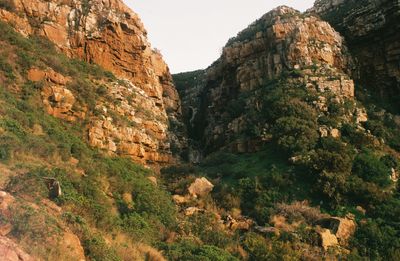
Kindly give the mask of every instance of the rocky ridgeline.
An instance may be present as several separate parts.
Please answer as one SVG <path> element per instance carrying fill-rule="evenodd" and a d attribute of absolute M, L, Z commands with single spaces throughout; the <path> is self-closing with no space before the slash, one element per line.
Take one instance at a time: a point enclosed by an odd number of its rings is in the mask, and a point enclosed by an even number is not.
<path fill-rule="evenodd" d="M 97 108 L 98 116 L 92 117 L 88 127 L 88 135 L 91 144 L 112 153 L 116 153 L 130 156 L 135 160 L 142 163 L 157 164 L 171 163 L 175 160 L 170 148 L 174 147 L 176 152 L 183 147 L 179 131 L 171 129 L 167 126 L 181 126 L 180 119 L 181 110 L 179 98 L 167 66 L 159 52 L 152 49 L 146 37 L 147 33 L 137 15 L 133 12 L 120 0 L 98 1 L 77 1 L 12 0 L 8 8 L 0 10 L 0 19 L 9 22 L 21 33 L 25 35 L 38 35 L 46 37 L 70 57 L 82 59 L 88 62 L 98 64 L 114 73 L 118 78 L 122 79 L 123 85 L 116 83 L 106 86 L 105 90 L 120 105 L 116 105 L 102 101 L 98 101 Z M 65 78 L 62 82 L 52 81 L 50 74 L 50 84 L 44 91 L 43 96 L 47 111 L 57 117 L 68 120 L 73 120 L 87 116 L 91 116 L 93 112 L 87 112 L 85 108 L 76 112 L 73 105 L 76 99 L 66 87 Z M 109 114 L 113 110 L 119 115 L 127 119 L 128 128 L 116 123 Z M 38 81 L 48 77 L 45 75 L 53 72 L 33 72 Z M 53 99 L 48 103 L 49 98 Z"/>
<path fill-rule="evenodd" d="M 357 60 L 357 69 L 354 74 L 354 79 L 359 82 L 363 86 L 373 91 L 381 97 L 386 102 L 390 102 L 397 110 L 399 109 L 400 83 L 400 3 L 396 0 L 317 0 L 312 8 L 308 12 L 319 16 L 330 24 L 345 37 L 352 54 Z"/>
<path fill-rule="evenodd" d="M 353 67 L 353 60 L 341 36 L 326 22 L 314 16 L 302 14 L 291 8 L 282 6 L 266 14 L 230 40 L 223 50 L 221 57 L 206 70 L 206 79 L 202 90 L 198 91 L 198 85 L 183 92 L 182 101 L 192 107 L 191 111 L 184 108 L 185 113 L 198 112 L 195 116 L 189 116 L 196 125 L 194 129 L 203 129 L 202 137 L 205 150 L 209 152 L 228 146 L 234 151 L 243 152 L 249 152 L 257 150 L 262 137 L 252 140 L 243 140 L 243 134 L 250 123 L 246 114 L 250 107 L 257 107 L 262 106 L 254 99 L 259 89 L 275 80 L 284 78 L 289 84 L 301 84 L 319 95 L 319 100 L 314 104 L 321 112 L 325 111 L 332 99 L 340 103 L 347 99 L 352 100 L 354 96 L 354 84 L 349 75 Z M 243 110 L 232 119 L 232 115 L 227 115 L 227 104 L 239 104 L 239 96 L 248 93 Z M 327 93 L 333 94 L 334 98 L 328 97 Z M 236 140 L 237 136 L 241 136 L 241 141 Z M 188 99 L 184 94 L 190 94 Z"/>

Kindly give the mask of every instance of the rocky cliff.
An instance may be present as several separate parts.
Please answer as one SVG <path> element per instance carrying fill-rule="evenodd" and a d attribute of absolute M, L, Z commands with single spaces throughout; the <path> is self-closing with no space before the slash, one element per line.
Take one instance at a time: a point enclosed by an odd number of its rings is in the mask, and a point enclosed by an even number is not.
<path fill-rule="evenodd" d="M 95 63 L 114 73 L 121 81 L 105 88 L 106 92 L 119 103 L 112 110 L 122 117 L 127 118 L 129 127 L 116 124 L 116 120 L 111 116 L 103 102 L 98 101 L 96 105 L 97 111 L 96 117 L 91 110 L 84 115 L 91 118 L 88 127 L 88 136 L 90 144 L 111 153 L 131 156 L 134 160 L 144 163 L 168 163 L 173 161 L 171 149 L 178 153 L 183 147 L 179 138 L 180 118 L 181 111 L 179 98 L 172 81 L 169 70 L 160 53 L 152 49 L 146 37 L 147 33 L 137 15 L 133 12 L 120 0 L 101 1 L 95 0 L 75 1 L 9 0 L 1 2 L 0 19 L 14 25 L 15 29 L 25 35 L 43 36 L 53 42 L 59 49 L 70 57 L 84 60 L 91 63 Z M 54 86 L 50 86 L 43 94 L 44 104 L 50 104 L 45 100 L 54 95 L 71 102 L 63 110 L 73 110 L 74 98 L 63 85 L 56 82 Z M 44 80 L 46 72 L 33 72 L 37 80 Z M 72 114 L 83 116 L 81 112 L 71 111 L 70 116 L 61 118 L 73 119 Z M 56 117 L 62 115 L 53 109 L 49 109 Z"/>
<path fill-rule="evenodd" d="M 191 111 L 197 111 L 191 122 L 198 124 L 194 129 L 203 130 L 201 136 L 206 152 L 214 151 L 222 147 L 230 147 L 233 151 L 246 152 L 257 150 L 269 131 L 265 126 L 265 120 L 252 120 L 248 113 L 253 110 L 257 113 L 261 113 L 263 106 L 269 106 L 261 100 L 262 93 L 266 91 L 269 85 L 276 85 L 278 81 L 303 86 L 316 95 L 313 106 L 319 110 L 321 115 L 328 113 L 326 109 L 331 102 L 342 103 L 346 100 L 352 100 L 354 93 L 354 84 L 349 75 L 353 66 L 353 61 L 343 38 L 328 23 L 310 15 L 305 15 L 293 9 L 284 6 L 273 10 L 265 15 L 229 41 L 223 49 L 221 57 L 206 70 L 206 79 L 200 92 L 198 83 L 184 91 L 183 100 L 185 104 L 192 102 L 191 107 L 199 106 Z M 358 113 L 349 112 L 354 116 Z"/>
<path fill-rule="evenodd" d="M 399 1 L 395 0 L 346 0 L 317 0 L 312 8 L 308 12 L 318 15 L 323 19 L 328 22 L 339 32 L 345 37 L 351 52 L 357 60 L 357 69 L 354 74 L 355 80 L 362 86 L 367 88 L 380 98 L 383 103 L 387 107 L 398 111 L 400 102 L 400 7 Z"/>

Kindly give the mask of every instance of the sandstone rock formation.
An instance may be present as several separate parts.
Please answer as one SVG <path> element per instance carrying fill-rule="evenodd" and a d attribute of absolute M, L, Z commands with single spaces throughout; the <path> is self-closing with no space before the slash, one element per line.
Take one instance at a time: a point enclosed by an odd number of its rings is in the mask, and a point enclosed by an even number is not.
<path fill-rule="evenodd" d="M 214 187 L 214 185 L 209 181 L 206 178 L 202 177 L 203 178 L 198 178 L 189 186 L 188 190 L 190 195 L 196 198 L 199 197 L 203 197 L 207 195 L 211 192 Z"/>
<path fill-rule="evenodd" d="M 316 17 L 309 15 L 305 15 L 289 7 L 281 6 L 266 14 L 230 40 L 224 48 L 221 57 L 206 70 L 205 80 L 201 80 L 202 71 L 194 77 L 199 77 L 201 81 L 195 81 L 184 90 L 180 90 L 184 104 L 184 111 L 192 112 L 190 124 L 195 124 L 194 128 L 198 133 L 194 136 L 201 141 L 206 154 L 224 147 L 236 152 L 253 152 L 259 150 L 263 142 L 269 139 L 269 134 L 263 131 L 255 138 L 247 139 L 245 133 L 252 127 L 246 114 L 250 107 L 259 112 L 261 105 L 256 98 L 259 93 L 259 89 L 280 78 L 285 74 L 288 82 L 298 83 L 320 94 L 314 105 L 322 113 L 327 111 L 330 102 L 327 93 L 333 94 L 338 102 L 354 98 L 354 84 L 349 75 L 353 66 L 353 60 L 348 51 L 343 38 L 326 22 Z M 329 135 L 337 137 L 341 134 L 334 128 L 328 129 L 332 131 Z M 241 101 L 239 97 L 247 97 Z"/>
<path fill-rule="evenodd" d="M 355 79 L 362 87 L 366 87 L 380 96 L 383 101 L 389 102 L 399 110 L 400 92 L 400 22 L 400 3 L 396 0 L 317 0 L 312 8 L 308 12 L 319 15 L 323 19 L 327 21 L 338 31 L 344 36 L 347 41 L 351 52 L 358 61 L 356 70 L 354 74 Z"/>
<path fill-rule="evenodd" d="M 104 112 L 103 119 L 94 118 L 88 127 L 90 143 L 110 153 L 118 153 L 130 156 L 135 160 L 145 164 L 165 164 L 173 161 L 172 150 L 178 155 L 185 145 L 180 117 L 181 113 L 180 101 L 167 66 L 158 51 L 152 49 L 147 39 L 147 33 L 137 15 L 132 11 L 120 0 L 95 0 L 81 1 L 69 0 L 65 1 L 55 0 L 50 1 L 40 0 L 10 0 L 13 8 L 0 9 L 0 19 L 11 23 L 17 31 L 25 35 L 38 35 L 46 37 L 68 56 L 84 60 L 90 63 L 95 63 L 112 72 L 120 79 L 124 79 L 129 83 L 125 89 L 118 85 L 108 88 L 109 94 L 113 96 L 119 96 L 125 108 L 118 107 L 120 113 L 130 116 L 137 111 L 133 107 L 143 107 L 143 110 L 151 111 L 155 116 L 148 119 L 136 114 L 135 119 L 130 120 L 135 127 L 124 129 L 107 120 L 108 116 Z M 29 72 L 30 78 L 35 81 L 47 80 L 52 83 L 45 87 L 43 91 L 44 103 L 47 111 L 54 116 L 70 121 L 87 116 L 87 112 L 71 110 L 77 97 L 66 88 L 68 78 L 59 77 L 60 81 L 53 81 L 54 72 L 50 69 L 44 72 L 34 69 Z M 134 93 L 141 98 L 136 99 L 128 106 L 125 99 Z M 121 144 L 114 144 L 117 133 L 119 133 Z M 94 112 L 88 112 L 89 116 Z"/>

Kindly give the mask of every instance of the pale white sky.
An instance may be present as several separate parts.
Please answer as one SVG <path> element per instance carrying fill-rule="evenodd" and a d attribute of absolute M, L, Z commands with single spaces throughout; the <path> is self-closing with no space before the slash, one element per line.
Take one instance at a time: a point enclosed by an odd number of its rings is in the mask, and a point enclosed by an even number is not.
<path fill-rule="evenodd" d="M 314 0 L 166 0 L 124 0 L 141 18 L 148 32 L 149 39 L 153 47 L 160 49 L 173 74 L 175 73 L 205 68 L 218 58 L 221 52 L 221 49 L 229 39 L 267 12 L 280 5 L 285 5 L 290 6 L 301 11 L 308 9 L 313 5 Z"/>

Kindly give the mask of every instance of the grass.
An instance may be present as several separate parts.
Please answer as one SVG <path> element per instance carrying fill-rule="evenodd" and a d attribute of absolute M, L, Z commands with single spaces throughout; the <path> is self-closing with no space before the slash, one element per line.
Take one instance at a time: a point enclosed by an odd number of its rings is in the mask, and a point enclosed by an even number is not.
<path fill-rule="evenodd" d="M 0 162 L 19 173 L 26 174 L 12 177 L 9 181 L 6 189 L 19 198 L 25 198 L 42 206 L 41 200 L 50 198 L 44 177 L 54 177 L 61 185 L 63 195 L 52 200 L 67 213 L 62 220 L 44 216 L 47 211 L 33 209 L 28 206 L 15 208 L 15 236 L 32 241 L 37 241 L 39 246 L 45 244 L 41 238 L 45 239 L 60 231 L 58 224 L 65 222 L 80 238 L 86 254 L 92 260 L 120 260 L 114 246 L 108 244 L 104 239 L 106 235 L 124 234 L 135 244 L 152 243 L 163 239 L 167 232 L 176 228 L 176 211 L 170 196 L 162 187 L 156 186 L 146 178 L 154 173 L 134 163 L 129 158 L 109 157 L 90 147 L 85 133 L 86 119 L 72 123 L 68 123 L 47 114 L 43 109 L 41 93 L 43 82 L 34 83 L 26 80 L 26 72 L 33 66 L 43 69 L 50 68 L 73 79 L 69 86 L 81 106 L 87 106 L 90 110 L 94 108 L 97 100 L 108 93 L 94 82 L 115 81 L 115 77 L 98 66 L 71 59 L 56 51 L 53 45 L 46 40 L 38 37 L 25 38 L 14 32 L 10 25 L 0 22 L 0 42 L 4 43 L 5 48 L 18 54 L 18 59 L 10 60 L 4 52 L 0 54 L 0 76 L 15 80 L 14 84 L 20 88 L 16 91 L 12 89 L 9 81 L 0 84 Z M 118 201 L 125 192 L 133 195 L 133 209 L 124 208 Z M 43 131 L 39 134 L 34 132 L 35 126 L 39 126 Z M 76 166 L 69 162 L 73 157 L 79 161 Z M 46 253 L 39 250 L 38 254 L 46 258 Z"/>

